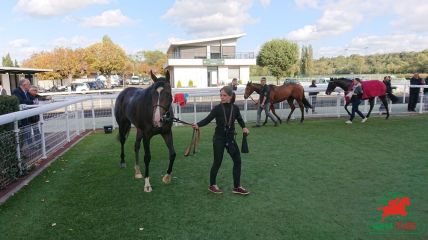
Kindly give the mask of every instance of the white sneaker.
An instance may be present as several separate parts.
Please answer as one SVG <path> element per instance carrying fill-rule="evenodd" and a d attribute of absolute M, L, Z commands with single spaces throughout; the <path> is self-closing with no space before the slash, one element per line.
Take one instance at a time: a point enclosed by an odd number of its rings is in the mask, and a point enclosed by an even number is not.
<path fill-rule="evenodd" d="M 364 118 L 364 120 L 363 118 L 361 122 L 364 123 L 368 120 L 368 118 Z"/>
<path fill-rule="evenodd" d="M 352 121 L 349 120 L 344 123 L 348 124 L 352 124 Z"/>

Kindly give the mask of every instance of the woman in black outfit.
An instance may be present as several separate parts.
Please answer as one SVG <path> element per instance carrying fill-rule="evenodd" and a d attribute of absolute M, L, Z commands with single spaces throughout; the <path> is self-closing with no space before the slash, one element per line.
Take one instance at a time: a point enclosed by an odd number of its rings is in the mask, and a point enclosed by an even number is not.
<path fill-rule="evenodd" d="M 221 104 L 214 107 L 206 118 L 191 126 L 195 129 L 202 127 L 210 123 L 214 119 L 216 119 L 216 124 L 215 133 L 213 137 L 213 147 L 214 159 L 210 173 L 210 185 L 208 190 L 214 193 L 222 193 L 223 191 L 216 185 L 216 177 L 222 162 L 225 147 L 233 161 L 233 173 L 234 187 L 232 192 L 243 195 L 249 194 L 249 192 L 240 185 L 241 163 L 241 158 L 238 146 L 235 140 L 235 130 L 234 123 L 236 119 L 242 128 L 244 134 L 249 134 L 249 131 L 246 127 L 240 113 L 239 107 L 235 105 L 231 101 L 234 92 L 230 86 L 225 86 L 220 91 Z"/>

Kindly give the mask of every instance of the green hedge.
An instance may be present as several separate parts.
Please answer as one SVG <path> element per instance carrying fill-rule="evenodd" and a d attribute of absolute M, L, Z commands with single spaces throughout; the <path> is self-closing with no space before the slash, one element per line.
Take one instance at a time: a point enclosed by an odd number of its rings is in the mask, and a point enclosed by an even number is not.
<path fill-rule="evenodd" d="M 18 160 L 16 156 L 16 142 L 15 135 L 13 131 L 14 124 L 9 122 L 8 124 L 0 125 L 0 189 L 4 188 L 8 183 L 14 180 L 18 177 L 19 173 L 18 164 Z M 18 111 L 19 109 L 19 102 L 17 98 L 13 96 L 0 96 L 0 115 Z"/>

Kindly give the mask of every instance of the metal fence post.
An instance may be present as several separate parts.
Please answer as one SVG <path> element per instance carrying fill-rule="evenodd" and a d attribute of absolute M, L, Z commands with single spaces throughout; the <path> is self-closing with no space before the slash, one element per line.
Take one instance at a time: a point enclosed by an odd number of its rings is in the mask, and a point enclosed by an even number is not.
<path fill-rule="evenodd" d="M 41 141 L 42 147 L 42 159 L 46 159 L 47 157 L 46 150 L 46 146 L 44 130 L 44 119 L 43 114 L 40 114 L 39 117 L 40 119 L 38 123 L 38 126 L 40 130 Z"/>
<path fill-rule="evenodd" d="M 341 98 L 341 94 L 337 94 L 336 101 L 336 107 L 337 117 L 340 118 L 340 106 Z"/>
<path fill-rule="evenodd" d="M 18 166 L 20 174 L 21 175 L 23 174 L 22 165 L 21 153 L 20 144 L 20 139 L 19 134 L 20 130 L 18 125 L 18 121 L 15 121 L 14 124 L 14 129 L 16 144 L 16 153 L 18 161 Z"/>
<path fill-rule="evenodd" d="M 113 100 L 115 99 L 109 99 L 111 100 L 110 104 L 111 104 L 112 121 L 112 126 L 114 130 L 115 128 L 115 120 L 114 109 L 114 105 Z"/>
<path fill-rule="evenodd" d="M 83 102 L 81 102 L 81 115 L 82 131 L 83 133 L 86 129 L 85 124 L 84 109 Z"/>
<path fill-rule="evenodd" d="M 70 130 L 69 115 L 68 106 L 65 107 L 66 123 L 66 136 L 67 142 L 68 142 L 72 141 L 70 139 Z"/>
<path fill-rule="evenodd" d="M 94 100 L 95 99 L 91 98 L 91 104 L 92 120 L 92 127 L 94 132 L 96 128 L 95 119 L 95 115 L 94 104 Z"/>
<path fill-rule="evenodd" d="M 245 99 L 244 102 L 244 122 L 248 122 L 247 118 L 248 108 L 248 99 Z"/>
<path fill-rule="evenodd" d="M 79 120 L 77 103 L 75 103 L 74 106 L 74 110 L 75 114 L 74 114 L 75 116 L 76 130 L 77 135 L 81 134 L 80 133 Z"/>
<path fill-rule="evenodd" d="M 195 124 L 197 121 L 197 117 L 196 114 L 197 116 L 196 107 L 196 97 L 194 97 L 194 120 Z"/>
<path fill-rule="evenodd" d="M 420 97 L 419 112 L 421 114 L 423 113 L 423 109 L 424 103 L 423 105 L 424 95 L 424 88 L 421 87 L 420 90 L 420 94 L 419 92 Z"/>

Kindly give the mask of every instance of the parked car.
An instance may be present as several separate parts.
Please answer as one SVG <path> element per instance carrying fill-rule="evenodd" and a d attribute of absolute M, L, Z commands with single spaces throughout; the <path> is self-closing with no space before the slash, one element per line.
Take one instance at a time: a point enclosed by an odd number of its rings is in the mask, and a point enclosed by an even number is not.
<path fill-rule="evenodd" d="M 141 83 L 141 80 L 139 76 L 132 76 L 130 80 L 130 83 L 128 84 L 137 85 Z"/>
<path fill-rule="evenodd" d="M 90 90 L 99 90 L 104 88 L 104 84 L 100 81 L 90 81 L 92 82 L 87 82 L 88 86 L 89 84 Z"/>
<path fill-rule="evenodd" d="M 111 83 L 111 87 L 117 87 L 121 85 L 122 85 L 121 82 L 122 78 L 118 75 L 113 75 L 110 77 Z"/>
<path fill-rule="evenodd" d="M 91 90 L 90 89 L 89 85 L 86 83 L 73 83 L 70 85 L 71 91 L 79 92 L 83 92 Z"/>
<path fill-rule="evenodd" d="M 151 83 L 151 79 L 147 78 L 143 78 L 142 83 L 144 85 L 150 85 Z"/>

